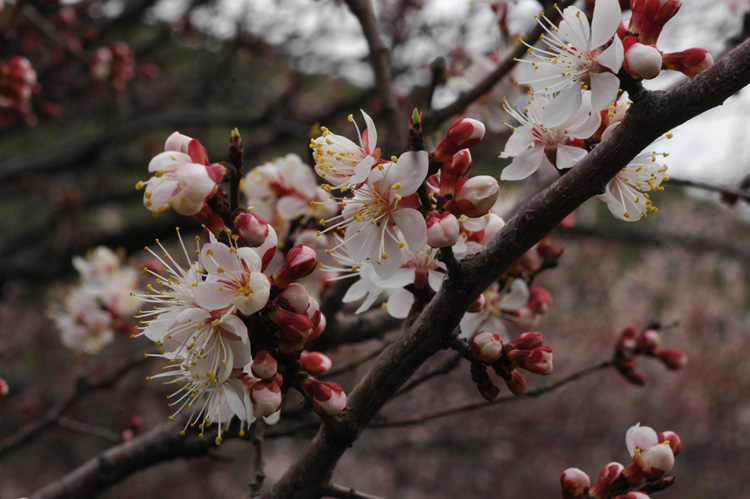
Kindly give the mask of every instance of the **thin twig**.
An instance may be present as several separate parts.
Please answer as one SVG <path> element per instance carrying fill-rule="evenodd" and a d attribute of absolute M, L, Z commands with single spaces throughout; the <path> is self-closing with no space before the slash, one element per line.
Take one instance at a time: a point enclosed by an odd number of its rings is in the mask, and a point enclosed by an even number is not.
<path fill-rule="evenodd" d="M 120 442 L 122 439 L 119 434 L 108 429 L 86 423 L 63 417 L 59 417 L 53 421 L 57 426 L 80 433 L 97 437 L 116 443 Z"/>
<path fill-rule="evenodd" d="M 719 186 L 698 181 L 694 181 L 674 178 L 670 176 L 668 185 L 674 185 L 684 187 L 696 188 L 716 192 L 728 194 L 734 196 L 750 201 L 750 191 L 733 187 L 725 186 Z"/>
<path fill-rule="evenodd" d="M 356 491 L 355 489 L 334 484 L 331 484 L 324 490 L 323 495 L 337 499 L 384 499 L 380 497 Z"/>
<path fill-rule="evenodd" d="M 56 404 L 43 416 L 25 425 L 15 433 L 0 441 L 0 455 L 5 453 L 38 435 L 42 431 L 49 426 L 59 420 L 60 416 L 88 393 L 100 389 L 110 388 L 125 375 L 130 371 L 141 365 L 145 362 L 145 358 L 139 357 L 114 372 L 109 376 L 99 381 L 91 382 L 84 378 L 79 379 L 76 387 L 71 393 Z"/>
<path fill-rule="evenodd" d="M 613 361 L 606 361 L 596 365 L 572 374 L 549 386 L 536 390 L 528 392 L 524 395 L 518 396 L 501 398 L 491 402 L 482 401 L 480 402 L 466 402 L 452 405 L 438 410 L 425 413 L 406 419 L 395 421 L 383 421 L 370 424 L 370 428 L 389 428 L 419 424 L 426 421 L 442 417 L 494 406 L 510 402 L 519 401 L 528 398 L 536 397 L 553 391 L 565 385 L 595 372 L 609 368 L 615 365 Z"/>

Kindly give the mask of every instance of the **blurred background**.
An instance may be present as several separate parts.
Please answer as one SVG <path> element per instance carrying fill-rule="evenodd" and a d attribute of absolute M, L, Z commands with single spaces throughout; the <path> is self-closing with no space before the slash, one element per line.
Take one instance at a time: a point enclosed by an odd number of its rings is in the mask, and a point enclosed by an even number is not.
<path fill-rule="evenodd" d="M 146 258 L 142 248 L 158 237 L 170 243 L 175 227 L 197 232 L 199 224 L 168 211 L 155 219 L 144 207 L 136 183 L 147 178 L 147 164 L 174 130 L 199 139 L 214 160 L 224 159 L 230 129 L 238 126 L 245 146 L 245 170 L 293 152 L 312 164 L 308 142 L 323 126 L 354 139 L 356 133 L 346 117 L 362 108 L 381 124 L 383 107 L 374 91 L 367 45 L 358 23 L 344 3 L 332 0 L 125 0 L 72 2 L 0 0 L 0 214 L 0 377 L 8 383 L 9 394 L 0 400 L 0 497 L 26 496 L 120 441 L 166 421 L 165 391 L 143 379 L 160 368 L 156 361 L 141 361 L 112 380 L 112 387 L 72 398 L 80 379 L 106 380 L 150 347 L 124 333 L 98 354 L 89 355 L 65 349 L 48 314 L 77 281 L 71 258 L 103 244 L 138 262 Z M 685 446 L 673 471 L 678 483 L 658 498 L 750 498 L 750 391 L 750 365 L 743 357 L 750 348 L 750 235 L 748 203 L 715 191 L 669 183 L 651 198 L 660 211 L 634 224 L 614 220 L 603 203 L 592 201 L 577 210 L 575 227 L 556 230 L 551 237 L 566 248 L 558 268 L 545 272 L 538 281 L 555 299 L 538 327 L 555 353 L 555 375 L 528 379 L 530 391 L 612 357 L 620 332 L 630 324 L 641 330 L 654 320 L 670 326 L 662 334 L 665 344 L 688 354 L 687 367 L 672 372 L 653 359 L 639 358 L 639 369 L 649 377 L 645 387 L 632 386 L 613 369 L 599 371 L 538 398 L 527 398 L 423 422 L 369 429 L 341 461 L 333 481 L 377 496 L 412 499 L 442 497 L 559 497 L 559 473 L 574 465 L 595 478 L 604 463 L 629 461 L 623 435 L 635 423 L 678 432 Z M 405 118 L 414 109 L 442 108 L 488 73 L 514 38 L 530 29 L 542 5 L 534 1 L 375 0 L 382 36 L 390 51 L 394 85 Z M 675 139 L 659 144 L 670 153 L 667 163 L 674 180 L 738 188 L 750 173 L 747 119 L 750 93 L 745 89 L 722 106 L 675 130 Z M 100 497 L 236 497 L 246 495 L 252 475 L 250 444 L 235 439 L 203 457 L 166 462 L 128 478 Z M 745 38 L 746 2 L 687 2 L 659 39 L 662 51 L 705 46 L 716 58 Z M 403 421 L 457 403 L 480 400 L 464 362 L 388 403 L 375 423 Z M 498 177 L 508 160 L 497 159 L 510 132 L 499 105 L 502 97 L 519 102 L 525 95 L 510 79 L 464 111 L 488 125 L 488 136 L 473 152 L 476 172 Z M 267 484 L 279 478 L 314 434 L 315 415 L 299 410 L 301 400 L 289 397 L 282 413 L 289 411 L 265 445 Z M 350 391 L 371 364 L 367 360 L 398 332 L 328 351 L 335 367 L 357 366 L 331 378 Z M 524 182 L 500 184 L 508 208 L 557 176 L 550 171 Z M 45 428 L 16 446 L 4 448 L 25 425 L 46 420 Z M 661 90 L 679 84 L 680 78 L 666 74 L 648 84 Z M 421 372 L 452 364 L 447 352 L 431 360 Z M 434 144 L 451 120 L 426 137 Z M 383 150 L 385 158 L 404 150 Z"/>

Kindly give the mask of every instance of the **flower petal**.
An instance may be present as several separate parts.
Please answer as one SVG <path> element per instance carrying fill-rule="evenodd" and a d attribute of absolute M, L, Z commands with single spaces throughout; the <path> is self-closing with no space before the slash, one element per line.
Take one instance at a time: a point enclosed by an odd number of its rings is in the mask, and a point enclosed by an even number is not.
<path fill-rule="evenodd" d="M 572 85 L 565 88 L 552 100 L 547 105 L 542 116 L 542 121 L 545 127 L 549 128 L 561 126 L 572 118 L 580 108 L 582 103 L 582 91 L 578 85 Z"/>
<path fill-rule="evenodd" d="M 618 72 L 622 65 L 624 60 L 624 50 L 623 45 L 619 37 L 615 36 L 612 44 L 599 55 L 595 57 L 596 62 L 600 65 L 609 69 L 614 73 Z"/>
<path fill-rule="evenodd" d="M 542 164 L 544 159 L 544 147 L 538 146 L 527 150 L 514 158 L 510 165 L 505 168 L 501 175 L 501 180 L 520 180 L 528 177 L 534 173 Z"/>
<path fill-rule="evenodd" d="M 587 155 L 587 151 L 581 148 L 562 144 L 557 147 L 556 167 L 560 169 L 567 169 L 572 167 Z"/>
<path fill-rule="evenodd" d="M 402 319 L 407 317 L 414 301 L 414 297 L 412 293 L 404 289 L 400 289 L 390 296 L 387 303 L 387 312 L 394 318 Z"/>
<path fill-rule="evenodd" d="M 619 1 L 617 0 L 598 0 L 595 2 L 591 30 L 591 41 L 590 48 L 596 48 L 602 46 L 614 36 L 620 24 L 622 16 Z"/>
<path fill-rule="evenodd" d="M 619 90 L 620 82 L 618 77 L 611 73 L 591 73 L 591 98 L 593 110 L 597 112 L 605 109 L 615 101 Z"/>

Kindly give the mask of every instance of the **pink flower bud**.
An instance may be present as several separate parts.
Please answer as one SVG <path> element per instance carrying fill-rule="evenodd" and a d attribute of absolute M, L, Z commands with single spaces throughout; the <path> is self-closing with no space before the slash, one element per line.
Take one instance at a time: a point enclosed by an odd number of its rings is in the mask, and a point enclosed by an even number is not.
<path fill-rule="evenodd" d="M 712 66 L 714 62 L 713 58 L 709 52 L 702 48 L 692 48 L 680 52 L 663 54 L 662 57 L 664 67 L 681 72 L 688 76 L 692 77 L 698 74 L 704 70 Z"/>
<path fill-rule="evenodd" d="M 497 200 L 499 193 L 499 187 L 496 179 L 485 175 L 469 178 L 458 187 L 454 200 L 449 201 L 445 207 L 457 216 L 464 215 L 468 217 L 480 217 L 487 214 L 494 205 Z"/>
<path fill-rule="evenodd" d="M 301 314 L 306 312 L 310 303 L 310 297 L 305 287 L 298 283 L 292 283 L 283 290 L 279 295 L 276 303 L 287 309 Z"/>
<path fill-rule="evenodd" d="M 550 292 L 543 288 L 531 288 L 529 291 L 528 307 L 536 314 L 543 314 L 547 312 L 549 308 L 549 305 L 552 301 L 552 296 Z"/>
<path fill-rule="evenodd" d="M 455 154 L 462 149 L 467 149 L 477 144 L 483 137 L 485 133 L 485 127 L 481 122 L 464 117 L 458 120 L 451 125 L 446 133 L 446 135 L 438 145 L 436 149 L 433 153 L 433 158 L 437 161 L 443 163 L 449 160 Z"/>
<path fill-rule="evenodd" d="M 317 258 L 314 250 L 306 246 L 300 244 L 293 247 L 287 255 L 284 264 L 273 276 L 273 283 L 280 288 L 286 288 L 289 284 L 298 279 L 306 277 L 316 269 L 317 265 Z"/>
<path fill-rule="evenodd" d="M 440 169 L 440 186 L 439 193 L 441 196 L 454 195 L 457 182 L 468 173 L 472 165 L 472 160 L 471 155 L 468 149 L 463 149 L 452 156 Z"/>
<path fill-rule="evenodd" d="M 541 333 L 537 332 L 526 332 L 507 343 L 509 347 L 519 350 L 529 350 L 543 346 L 543 338 Z"/>
<path fill-rule="evenodd" d="M 319 352 L 309 352 L 303 351 L 300 356 L 301 369 L 306 372 L 314 376 L 321 376 L 327 372 L 332 366 L 332 362 L 330 358 Z"/>
<path fill-rule="evenodd" d="M 6 380 L 2 378 L 0 378 L 0 398 L 4 398 L 8 396 L 9 392 L 9 386 Z"/>
<path fill-rule="evenodd" d="M 344 409 L 346 405 L 346 395 L 338 384 L 327 382 L 323 382 L 311 377 L 307 377 L 301 384 L 303 392 L 312 400 L 315 411 L 321 414 L 333 415 L 338 413 Z"/>
<path fill-rule="evenodd" d="M 266 417 L 272 415 L 280 409 L 282 402 L 282 397 L 280 383 L 275 379 L 264 381 L 259 381 L 253 384 L 250 393 L 253 404 L 254 414 L 257 417 Z"/>
<path fill-rule="evenodd" d="M 269 234 L 269 227 L 266 221 L 260 216 L 250 213 L 239 213 L 234 220 L 234 225 L 243 244 L 249 247 L 257 247 L 264 243 Z"/>
<path fill-rule="evenodd" d="M 641 43 L 652 45 L 656 43 L 663 27 L 681 8 L 682 2 L 678 0 L 631 0 L 630 5 L 632 13 L 628 29 L 629 34 L 637 35 Z"/>
<path fill-rule="evenodd" d="M 684 367 L 687 363 L 687 357 L 685 353 L 679 350 L 658 350 L 656 354 L 657 358 L 663 362 L 668 368 L 672 370 L 676 370 Z"/>
<path fill-rule="evenodd" d="M 589 476 L 581 470 L 577 468 L 569 468 L 563 472 L 561 476 L 562 498 L 565 499 L 575 499 L 588 493 L 591 483 Z"/>
<path fill-rule="evenodd" d="M 617 350 L 623 353 L 631 353 L 635 350 L 637 343 L 635 339 L 637 334 L 636 329 L 632 326 L 628 326 L 622 333 L 620 337 L 616 346 Z"/>
<path fill-rule="evenodd" d="M 494 334 L 484 331 L 475 334 L 472 343 L 472 355 L 478 360 L 490 364 L 499 359 L 503 351 L 503 344 L 498 334 Z"/>
<path fill-rule="evenodd" d="M 278 365 L 276 360 L 268 351 L 262 350 L 255 355 L 251 367 L 251 371 L 254 376 L 262 380 L 267 380 L 275 377 L 278 371 Z"/>
<path fill-rule="evenodd" d="M 589 490 L 589 495 L 594 498 L 607 497 L 613 483 L 624 469 L 622 464 L 615 462 L 610 462 L 601 469 L 597 483 Z"/>
<path fill-rule="evenodd" d="M 543 346 L 528 350 L 512 350 L 507 353 L 511 361 L 516 367 L 524 369 L 535 374 L 546 375 L 553 373 L 552 350 L 550 347 Z"/>
<path fill-rule="evenodd" d="M 313 332 L 314 327 L 307 315 L 293 312 L 280 308 L 276 308 L 267 315 L 280 329 L 280 336 L 283 341 L 299 344 L 298 343 L 305 343 Z"/>
<path fill-rule="evenodd" d="M 522 395 L 526 392 L 527 384 L 525 380 L 522 376 L 518 371 L 514 369 L 511 373 L 510 379 L 505 379 L 506 384 L 510 391 L 515 395 Z"/>
<path fill-rule="evenodd" d="M 657 331 L 649 329 L 643 332 L 637 340 L 636 349 L 639 352 L 650 354 L 654 352 L 661 344 L 661 337 Z"/>
<path fill-rule="evenodd" d="M 169 136 L 165 143 L 164 150 L 167 151 L 175 151 L 183 153 L 188 154 L 190 141 L 194 140 L 190 137 L 176 131 Z"/>
<path fill-rule="evenodd" d="M 634 458 L 635 464 L 639 466 L 645 475 L 652 478 L 658 478 L 667 474 L 672 470 L 674 463 L 674 454 L 669 444 L 665 442 L 660 444 L 654 445 L 643 452 L 636 451 Z"/>
<path fill-rule="evenodd" d="M 646 493 L 639 491 L 633 491 L 626 494 L 616 496 L 615 499 L 650 499 L 648 495 Z"/>
<path fill-rule="evenodd" d="M 623 65 L 626 71 L 633 77 L 637 79 L 652 79 L 659 75 L 662 67 L 662 55 L 656 47 L 635 42 L 631 42 L 629 46 L 624 42 L 626 49 L 624 61 Z M 634 37 L 627 37 L 626 41 L 631 39 Z"/>
<path fill-rule="evenodd" d="M 483 293 L 468 307 L 467 312 L 471 313 L 475 313 L 481 311 L 484 307 L 486 303 L 486 299 Z"/>
<path fill-rule="evenodd" d="M 682 446 L 681 440 L 677 434 L 671 431 L 667 431 L 658 433 L 658 441 L 660 444 L 664 443 L 668 443 L 673 452 L 674 456 L 676 456 L 681 452 Z"/>
<path fill-rule="evenodd" d="M 434 216 L 429 216 L 426 222 L 427 230 L 427 244 L 434 248 L 438 248 L 447 247 L 455 245 L 458 240 L 460 233 L 460 226 L 458 220 L 453 214 L 445 212 L 441 213 L 433 212 Z"/>

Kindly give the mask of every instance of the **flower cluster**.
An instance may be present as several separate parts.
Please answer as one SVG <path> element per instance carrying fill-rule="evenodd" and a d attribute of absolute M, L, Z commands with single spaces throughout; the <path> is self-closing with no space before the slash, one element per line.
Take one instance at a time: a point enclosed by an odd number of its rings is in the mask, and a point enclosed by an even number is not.
<path fill-rule="evenodd" d="M 117 97 L 124 95 L 127 85 L 136 77 L 136 71 L 135 56 L 129 46 L 123 42 L 119 41 L 107 46 L 100 47 L 94 51 L 89 60 L 89 71 L 92 78 L 95 82 L 105 82 L 110 85 Z"/>
<path fill-rule="evenodd" d="M 648 494 L 662 490 L 672 485 L 675 477 L 667 477 L 674 465 L 675 459 L 682 449 L 682 444 L 677 434 L 671 431 L 657 433 L 651 428 L 636 424 L 626 432 L 626 445 L 633 462 L 627 466 L 613 461 L 602 468 L 597 482 L 592 487 L 589 475 L 577 468 L 570 468 L 561 473 L 562 499 L 604 499 L 608 498 L 621 499 L 648 499 Z"/>
<path fill-rule="evenodd" d="M 284 392 L 293 387 L 308 396 L 315 410 L 323 414 L 335 414 L 346 406 L 346 395 L 337 384 L 320 382 L 312 376 L 324 374 L 331 365 L 330 359 L 319 353 L 303 351 L 305 345 L 320 336 L 326 323 L 316 299 L 297 281 L 310 275 L 318 266 L 315 251 L 303 244 L 290 248 L 275 267 L 270 267 L 279 241 L 276 232 L 263 218 L 245 209 L 230 210 L 226 203 L 206 203 L 215 196 L 223 200 L 226 196 L 219 184 L 227 175 L 238 196 L 241 170 L 221 164 L 210 165 L 205 150 L 197 140 L 174 133 L 167 141 L 166 151 L 152 160 L 150 170 L 159 174 L 149 181 L 146 200 L 172 204 L 179 213 L 192 214 L 198 221 L 211 220 L 212 226 L 204 225 L 207 239 L 204 243 L 196 236 L 195 260 L 179 237 L 185 265 L 178 263 L 157 239 L 158 249 L 146 248 L 158 263 L 145 270 L 155 281 L 141 299 L 152 306 L 138 313 L 140 334 L 155 342 L 162 352 L 146 355 L 165 358 L 169 363 L 161 372 L 150 377 L 176 388 L 168 397 L 173 419 L 187 413 L 183 430 L 197 425 L 202 436 L 208 426 L 216 422 L 220 430 L 215 443 L 221 443 L 223 432 L 235 416 L 240 420 L 240 431 L 261 417 L 270 424 L 278 420 Z M 230 140 L 230 160 L 241 158 L 242 144 L 236 129 Z M 173 192 L 167 199 L 160 195 L 166 191 Z M 279 205 L 269 198 L 258 201 Z M 266 186 L 273 190 L 277 185 L 270 181 Z M 211 177 L 211 172 L 221 172 L 221 176 Z M 198 189 L 205 184 L 211 189 Z M 270 175 L 277 170 L 266 169 Z"/>
<path fill-rule="evenodd" d="M 79 273 L 81 278 L 80 284 L 69 291 L 62 305 L 52 308 L 50 314 L 61 334 L 61 341 L 67 347 L 87 353 L 96 353 L 113 341 L 117 329 L 129 333 L 134 329 L 129 320 L 130 316 L 137 311 L 141 301 L 132 294 L 138 291 L 138 279 L 136 270 L 122 264 L 122 258 L 105 247 L 98 247 L 85 257 L 73 257 L 73 265 Z"/>
<path fill-rule="evenodd" d="M 36 118 L 33 112 L 31 101 L 32 95 L 38 88 L 37 77 L 36 73 L 28 59 L 19 55 L 5 60 L 0 60 L 0 122 L 8 121 L 15 118 L 20 119 L 28 124 L 33 124 Z"/>
<path fill-rule="evenodd" d="M 682 368 L 687 362 L 687 355 L 680 350 L 672 349 L 665 349 L 661 347 L 662 339 L 656 328 L 648 328 L 639 334 L 633 326 L 629 326 L 622 333 L 616 345 L 614 361 L 618 370 L 629 382 L 638 385 L 643 385 L 646 381 L 646 376 L 637 370 L 636 355 L 642 355 L 655 358 L 661 361 L 668 369 L 675 370 Z"/>
<path fill-rule="evenodd" d="M 471 352 L 474 360 L 471 367 L 472 379 L 485 399 L 491 401 L 496 399 L 500 391 L 491 380 L 487 372 L 487 366 L 491 367 L 498 376 L 503 379 L 511 392 L 517 396 L 526 392 L 527 383 L 517 369 L 524 369 L 534 374 L 545 375 L 551 374 L 553 370 L 552 357 L 552 349 L 544 344 L 541 333 L 535 332 L 527 332 L 504 344 L 498 334 L 483 331 L 474 336 L 471 345 Z"/>

